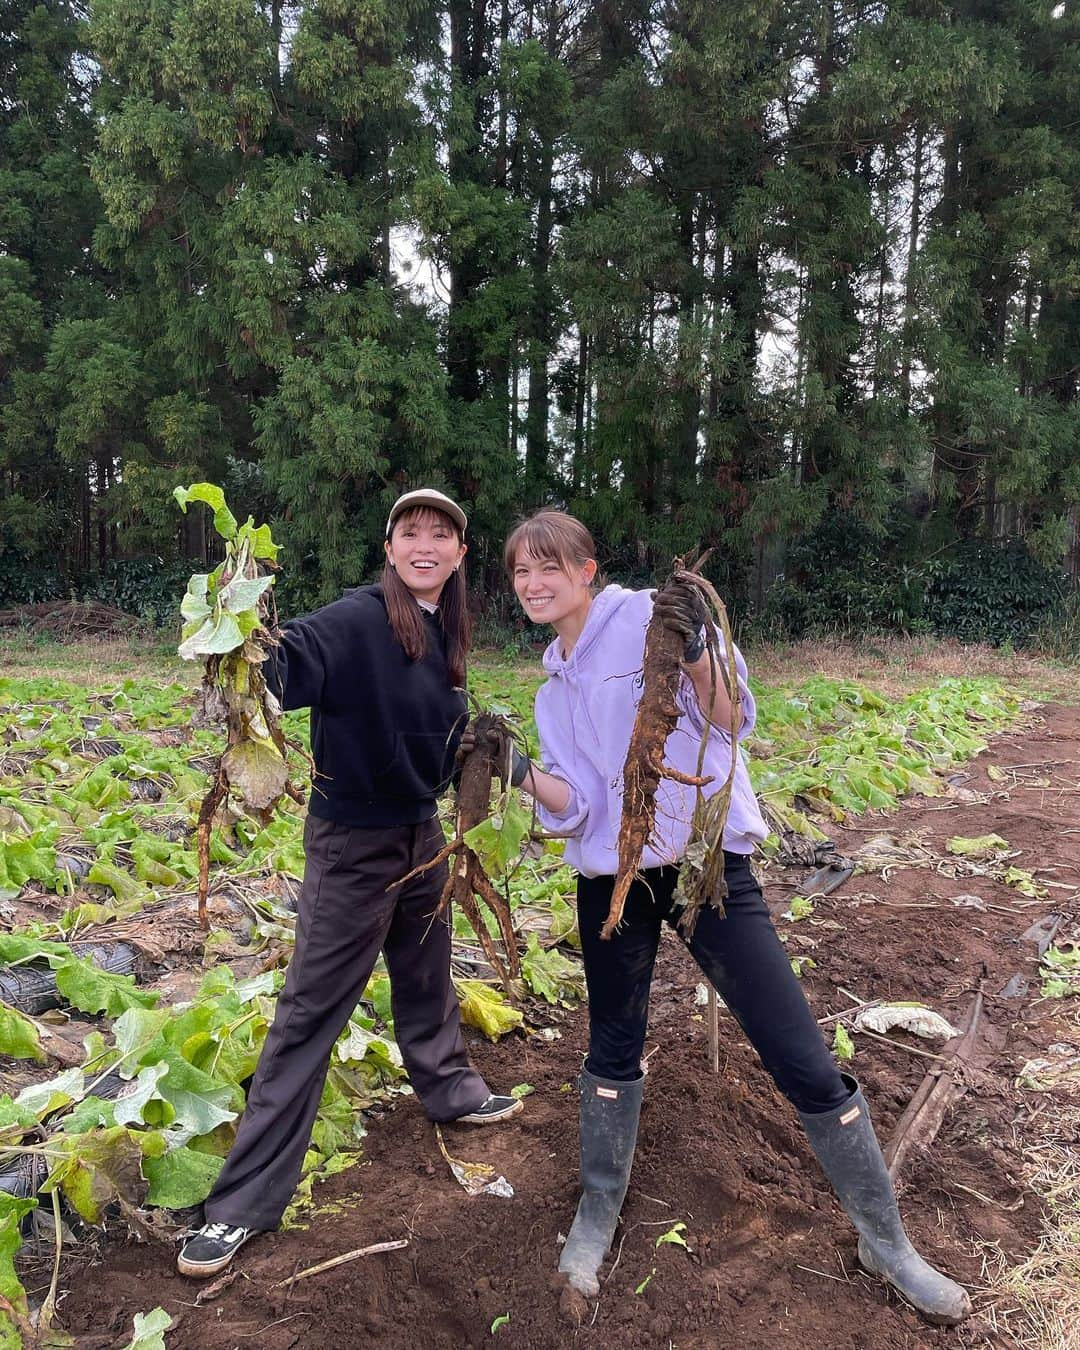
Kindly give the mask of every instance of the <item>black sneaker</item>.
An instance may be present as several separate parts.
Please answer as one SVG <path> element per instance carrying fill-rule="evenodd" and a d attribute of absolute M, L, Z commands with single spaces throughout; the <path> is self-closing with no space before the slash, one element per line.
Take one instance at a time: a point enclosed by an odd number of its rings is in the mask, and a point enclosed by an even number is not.
<path fill-rule="evenodd" d="M 484 1102 L 473 1111 L 457 1118 L 456 1123 L 465 1123 L 483 1125 L 502 1121 L 520 1112 L 523 1108 L 523 1102 L 511 1096 L 490 1094 Z"/>
<path fill-rule="evenodd" d="M 177 1267 L 180 1273 L 186 1276 L 202 1278 L 217 1274 L 228 1266 L 242 1245 L 255 1234 L 256 1230 L 220 1222 L 209 1222 L 185 1241 L 177 1260 Z"/>

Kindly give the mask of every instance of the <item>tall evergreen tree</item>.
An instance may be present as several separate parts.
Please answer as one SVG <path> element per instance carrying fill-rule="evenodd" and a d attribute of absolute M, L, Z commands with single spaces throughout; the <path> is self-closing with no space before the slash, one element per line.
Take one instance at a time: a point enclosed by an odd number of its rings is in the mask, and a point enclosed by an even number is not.
<path fill-rule="evenodd" d="M 106 293 L 89 248 L 101 208 L 85 163 L 95 136 L 89 105 L 91 71 L 80 55 L 83 34 L 77 6 L 62 0 L 11 0 L 0 23 L 0 269 L 0 541 L 30 557 L 56 561 L 73 543 L 84 566 L 92 561 L 88 528 L 92 516 L 104 525 L 103 504 L 91 499 L 89 462 L 94 458 L 93 446 L 57 436 L 57 410 L 77 398 L 77 392 L 45 370 L 51 347 L 64 348 L 72 329 L 86 323 L 108 326 Z"/>
<path fill-rule="evenodd" d="M 434 51 L 437 33 L 426 4 L 388 7 L 369 1 L 311 3 L 287 14 L 252 0 L 195 0 L 178 6 L 147 0 L 100 0 L 95 17 L 95 44 L 108 74 L 102 147 L 95 166 L 110 220 L 104 249 L 140 279 L 136 301 L 157 308 L 135 322 L 161 335 L 152 353 L 172 390 L 173 425 L 186 424 L 186 445 L 164 443 L 152 483 L 160 500 L 165 479 L 188 473 L 227 474 L 229 457 L 260 462 L 268 496 L 289 520 L 294 586 L 303 575 L 309 597 L 325 597 L 374 566 L 378 519 L 402 483 L 434 462 L 445 427 L 441 374 L 429 323 L 394 283 L 390 253 L 405 186 L 415 168 L 421 122 L 412 71 Z"/>
<path fill-rule="evenodd" d="M 115 553 L 206 549 L 199 517 L 176 520 L 168 490 L 184 477 L 222 478 L 260 514 L 285 517 L 296 600 L 323 598 L 376 566 L 380 519 L 395 493 L 424 479 L 452 489 L 472 511 L 472 557 L 490 588 L 507 519 L 544 500 L 570 505 L 596 527 L 620 570 L 648 574 L 690 541 L 714 545 L 728 593 L 762 595 L 786 540 L 853 519 L 914 561 L 955 541 L 1023 536 L 1041 558 L 1080 570 L 1077 380 L 1080 312 L 1075 201 L 1080 167 L 1075 17 L 1055 0 L 729 0 L 445 0 L 93 0 L 88 24 L 69 0 L 9 0 L 0 30 L 0 542 L 45 557 L 61 546 L 82 572 Z"/>
<path fill-rule="evenodd" d="M 954 19 L 996 55 L 997 97 L 993 103 L 969 99 L 943 124 L 942 185 L 927 249 L 926 286 L 934 320 L 925 333 L 925 357 L 932 379 L 933 475 L 939 533 L 957 532 L 965 539 L 1023 532 L 1044 560 L 1061 560 L 1067 547 L 1069 512 L 1076 512 L 1080 435 L 1074 375 L 1080 348 L 1076 326 L 1076 190 L 1078 180 L 1076 22 L 1067 9 L 1036 0 L 972 0 L 957 7 Z"/>

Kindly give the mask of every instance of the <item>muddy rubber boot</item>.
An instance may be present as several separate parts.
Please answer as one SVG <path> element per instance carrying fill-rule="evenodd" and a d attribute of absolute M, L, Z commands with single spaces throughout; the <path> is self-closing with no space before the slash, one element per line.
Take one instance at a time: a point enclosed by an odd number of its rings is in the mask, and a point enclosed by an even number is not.
<path fill-rule="evenodd" d="M 934 1269 L 915 1251 L 903 1227 L 891 1180 L 870 1119 L 868 1106 L 855 1080 L 845 1073 L 844 1080 L 852 1089 L 852 1095 L 844 1105 L 824 1114 L 799 1114 L 808 1139 L 843 1208 L 859 1233 L 858 1258 L 863 1268 L 888 1282 L 929 1321 L 938 1325 L 955 1325 L 969 1316 L 972 1310 L 969 1294 L 959 1285 Z"/>
<path fill-rule="evenodd" d="M 598 1077 L 583 1069 L 580 1078 L 580 1145 L 582 1193 L 574 1220 L 559 1260 L 559 1270 L 567 1275 L 570 1285 L 589 1298 L 599 1293 L 598 1269 L 609 1251 L 631 1172 L 643 1092 L 644 1076 L 632 1082 L 620 1082 Z"/>

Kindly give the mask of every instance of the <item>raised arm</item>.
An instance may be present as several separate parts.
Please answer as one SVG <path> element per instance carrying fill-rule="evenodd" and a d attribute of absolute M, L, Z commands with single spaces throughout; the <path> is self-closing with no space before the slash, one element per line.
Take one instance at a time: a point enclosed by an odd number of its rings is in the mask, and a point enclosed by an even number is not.
<path fill-rule="evenodd" d="M 677 582 L 666 585 L 656 596 L 655 610 L 660 616 L 665 628 L 678 635 L 683 642 L 683 668 L 692 686 L 702 716 L 722 731 L 730 733 L 732 729 L 732 706 L 723 669 L 717 669 L 715 691 L 712 687 L 712 676 L 706 644 L 706 625 L 710 622 L 702 594 L 692 585 Z M 736 652 L 736 672 L 740 685 L 740 710 L 734 732 L 737 737 L 746 725 L 745 709 L 750 690 L 746 687 L 746 666 Z M 721 661 L 724 656 L 721 642 Z"/>
<path fill-rule="evenodd" d="M 720 730 L 728 732 L 732 731 L 732 707 L 723 668 L 717 668 L 715 693 L 710 686 L 712 679 L 708 654 L 704 652 L 696 661 L 684 664 L 684 668 L 692 684 L 702 715 Z M 734 729 L 736 736 L 741 732 L 745 719 L 740 703 L 740 712 Z"/>

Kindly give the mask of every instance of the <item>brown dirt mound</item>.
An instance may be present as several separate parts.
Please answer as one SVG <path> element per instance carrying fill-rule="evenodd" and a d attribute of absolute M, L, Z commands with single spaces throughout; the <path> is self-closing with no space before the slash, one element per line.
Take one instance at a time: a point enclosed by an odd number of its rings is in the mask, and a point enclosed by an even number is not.
<path fill-rule="evenodd" d="M 0 628 L 19 628 L 36 635 L 46 635 L 61 641 L 78 641 L 90 637 L 112 637 L 130 634 L 137 621 L 130 614 L 109 605 L 92 601 L 58 601 L 24 605 L 0 611 Z"/>
<path fill-rule="evenodd" d="M 721 1075 L 709 1074 L 705 1022 L 693 996 L 700 975 L 673 935 L 666 936 L 654 986 L 648 1079 L 634 1175 L 600 1299 L 577 1326 L 560 1307 L 556 1237 L 570 1226 L 576 1191 L 576 1100 L 570 1088 L 588 1039 L 585 1010 L 550 1018 L 562 1036 L 473 1043 L 473 1057 L 494 1087 L 533 1084 L 524 1114 L 500 1128 L 445 1130 L 452 1155 L 491 1163 L 514 1185 L 515 1198 L 467 1197 L 450 1175 L 416 1102 L 407 1100 L 369 1133 L 362 1163 L 316 1191 L 320 1210 L 306 1231 L 256 1238 L 236 1262 L 236 1279 L 199 1307 L 200 1286 L 173 1273 L 173 1250 L 110 1239 L 92 1263 L 74 1260 L 66 1267 L 61 1319 L 85 1350 L 126 1344 L 134 1314 L 160 1304 L 174 1317 L 169 1350 L 378 1346 L 383 1350 L 499 1344 L 524 1350 L 635 1345 L 717 1350 L 760 1345 L 839 1350 L 914 1350 L 927 1346 L 1011 1345 L 1005 1333 L 979 1315 L 958 1332 L 931 1328 L 855 1265 L 855 1238 L 815 1165 L 794 1117 L 731 1020 L 721 1015 Z M 927 1257 L 972 1287 L 981 1306 L 982 1255 L 992 1243 L 1013 1263 L 1032 1250 L 1041 1224 L 1041 1208 L 1021 1183 L 1025 1126 L 1046 1104 L 1014 1088 L 1020 1065 L 1046 1045 L 1047 1002 L 1038 1003 L 1037 949 L 1021 935 L 1044 913 L 1077 911 L 1080 710 L 1057 707 L 1030 729 L 1000 738 L 969 770 L 968 790 L 997 794 L 986 802 L 911 801 L 893 816 L 835 832 L 841 852 L 854 850 L 868 830 L 919 831 L 939 854 L 950 835 L 998 832 L 1024 854 L 1017 862 L 1061 883 L 1035 904 L 1001 883 L 912 869 L 852 879 L 799 925 L 782 924 L 793 953 L 813 956 L 805 987 L 819 1017 L 838 1011 L 856 998 L 922 999 L 959 1024 L 981 977 L 987 991 L 984 1035 L 968 1089 L 930 1148 L 908 1156 L 901 1201 L 913 1238 Z M 855 1065 L 885 1141 L 932 1061 L 914 1053 L 927 1045 L 900 1034 L 900 1047 L 858 1037 Z M 297 1271 L 369 1243 L 405 1237 L 409 1248 L 343 1265 L 283 1290 L 273 1286 Z M 676 1222 L 684 1223 L 688 1249 L 655 1241 Z M 1051 786 L 1028 791 L 1022 779 L 1034 762 Z M 986 777 L 989 763 L 1018 769 L 1006 783 Z M 1025 995 L 1001 992 L 1017 972 L 1031 983 Z M 975 892 L 989 908 L 956 907 L 953 898 Z"/>

